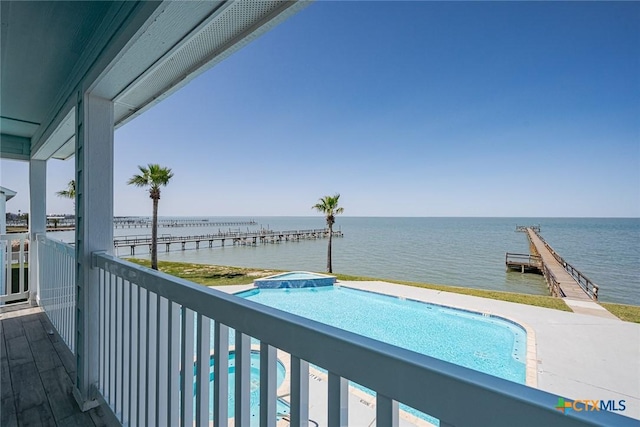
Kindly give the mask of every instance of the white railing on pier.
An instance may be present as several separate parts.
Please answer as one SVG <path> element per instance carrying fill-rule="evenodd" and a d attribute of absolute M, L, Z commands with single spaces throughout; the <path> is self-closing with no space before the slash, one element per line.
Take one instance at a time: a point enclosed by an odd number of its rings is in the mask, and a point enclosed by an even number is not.
<path fill-rule="evenodd" d="M 5 303 L 28 299 L 29 295 L 28 282 L 26 278 L 26 274 L 28 265 L 28 241 L 29 237 L 28 233 L 16 233 L 12 234 L 0 234 L 0 305 Z"/>
<path fill-rule="evenodd" d="M 103 253 L 93 255 L 93 268 L 99 269 L 99 392 L 122 423 L 129 426 L 210 426 L 210 410 L 214 415 L 213 426 L 227 425 L 229 336 L 235 337 L 235 391 L 234 426 L 248 426 L 250 414 L 250 354 L 252 337 L 260 341 L 260 396 L 259 425 L 265 427 L 275 427 L 277 414 L 276 375 L 276 348 L 291 355 L 290 424 L 295 427 L 309 426 L 309 363 L 327 369 L 329 379 L 327 397 L 329 427 L 348 425 L 348 379 L 376 392 L 376 414 L 378 427 L 393 427 L 398 425 L 400 402 L 438 418 L 441 426 L 555 426 L 632 425 L 633 420 L 603 411 L 590 413 L 573 411 L 565 414 L 557 410 L 557 396 L 358 335 L 142 267 Z M 213 409 L 209 407 L 210 395 L 210 356 L 214 354 Z"/>
<path fill-rule="evenodd" d="M 47 238 L 44 234 L 37 235 L 38 273 L 39 286 L 38 290 L 39 302 L 49 319 L 71 351 L 75 352 L 75 339 L 76 317 L 75 309 L 76 305 L 75 266 L 75 249 L 71 245 L 55 240 Z"/>

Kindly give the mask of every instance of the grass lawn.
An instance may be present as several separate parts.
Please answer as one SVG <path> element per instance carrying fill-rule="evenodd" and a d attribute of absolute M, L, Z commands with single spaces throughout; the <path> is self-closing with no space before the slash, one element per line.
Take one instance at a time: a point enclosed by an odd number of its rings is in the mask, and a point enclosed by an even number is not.
<path fill-rule="evenodd" d="M 281 272 L 281 270 L 252 268 L 221 266 L 177 262 L 159 261 L 159 270 L 166 273 L 207 286 L 219 286 L 252 284 L 255 278 L 264 277 Z M 340 274 L 335 274 L 339 280 L 348 281 L 374 281 L 378 280 L 388 282 L 480 297 L 566 311 L 572 311 L 562 299 L 549 296 L 524 294 L 441 285 L 365 277 Z M 640 306 L 606 303 L 600 304 L 616 316 L 625 321 L 640 323 Z M 127 260 L 146 267 L 150 267 L 150 260 L 129 259 Z"/>
<path fill-rule="evenodd" d="M 353 276 L 337 274 L 338 280 L 355 281 L 363 281 L 380 280 L 391 283 L 396 283 L 411 286 L 449 292 L 493 299 L 548 308 L 566 311 L 572 311 L 564 302 L 562 299 L 549 296 L 524 294 L 468 288 L 452 286 L 439 285 L 387 279 L 379 279 L 357 276 Z"/>
<path fill-rule="evenodd" d="M 600 304 L 609 311 L 616 316 L 622 320 L 630 322 L 640 323 L 640 306 L 628 305 L 611 303 L 607 303 L 601 302 Z"/>
<path fill-rule="evenodd" d="M 252 284 L 255 278 L 263 277 L 275 274 L 276 270 L 222 266 L 177 262 L 159 261 L 158 266 L 159 270 L 165 273 L 169 274 L 207 286 L 218 286 L 235 285 Z M 150 260 L 132 259 L 126 259 L 129 261 L 150 268 Z"/>

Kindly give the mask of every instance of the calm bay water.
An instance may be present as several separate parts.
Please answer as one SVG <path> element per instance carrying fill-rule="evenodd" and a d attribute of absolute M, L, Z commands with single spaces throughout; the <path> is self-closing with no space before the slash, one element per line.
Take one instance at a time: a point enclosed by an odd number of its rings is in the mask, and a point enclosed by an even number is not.
<path fill-rule="evenodd" d="M 335 272 L 355 275 L 546 295 L 547 291 L 543 276 L 505 271 L 505 252 L 528 253 L 528 240 L 525 234 L 515 232 L 515 225 L 540 224 L 542 237 L 564 258 L 600 286 L 600 300 L 640 305 L 640 219 L 551 218 L 388 218 L 339 216 L 335 227 L 344 231 L 344 238 L 334 238 L 333 253 L 333 267 Z M 325 271 L 327 241 L 322 239 L 255 246 L 228 246 L 180 251 L 180 244 L 172 244 L 172 253 L 164 253 L 164 246 L 159 246 L 159 259 L 185 262 L 294 270 Z M 312 217 L 275 217 L 253 218 L 259 225 L 230 228 L 242 231 L 268 228 L 276 230 L 323 228 L 325 224 L 322 216 Z M 159 234 L 185 235 L 213 233 L 230 227 L 182 228 L 159 228 Z M 150 229 L 115 229 L 115 235 L 150 234 Z M 53 233 L 52 238 L 73 239 L 71 233 Z M 249 218 L 232 218 L 210 217 L 210 221 L 245 220 Z M 136 256 L 148 257 L 143 246 L 136 249 Z M 129 248 L 120 248 L 118 255 L 129 256 Z"/>

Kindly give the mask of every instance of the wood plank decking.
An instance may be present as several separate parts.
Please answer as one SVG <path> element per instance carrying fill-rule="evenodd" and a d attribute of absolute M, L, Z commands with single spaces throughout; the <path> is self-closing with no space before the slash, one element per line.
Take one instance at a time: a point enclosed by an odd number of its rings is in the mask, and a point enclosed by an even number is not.
<path fill-rule="evenodd" d="M 75 376 L 75 358 L 52 326 L 42 309 L 24 304 L 18 304 L 1 308 L 0 317 L 0 350 L 1 376 L 0 391 L 1 395 L 0 418 L 0 427 L 19 426 L 115 426 L 119 424 L 108 408 L 101 406 L 86 412 L 81 412 L 72 394 L 73 380 Z"/>
<path fill-rule="evenodd" d="M 564 296 L 573 300 L 592 301 L 588 294 L 580 287 L 576 281 L 557 260 L 542 241 L 532 228 L 527 228 L 527 232 L 531 243 L 535 246 L 536 250 L 542 259 L 543 263 L 551 272 L 555 277 Z"/>

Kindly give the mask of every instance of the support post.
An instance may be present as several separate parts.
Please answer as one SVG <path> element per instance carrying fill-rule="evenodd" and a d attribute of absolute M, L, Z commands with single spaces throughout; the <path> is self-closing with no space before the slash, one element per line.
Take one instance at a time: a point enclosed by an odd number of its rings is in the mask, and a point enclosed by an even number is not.
<path fill-rule="evenodd" d="M 29 224 L 29 299 L 32 305 L 39 305 L 40 297 L 39 269 L 37 248 L 37 234 L 46 233 L 46 168 L 47 164 L 46 160 L 37 160 L 31 159 L 29 166 L 30 201 Z"/>
<path fill-rule="evenodd" d="M 82 410 L 86 411 L 98 405 L 99 357 L 99 330 L 98 317 L 94 314 L 99 311 L 99 296 L 98 291 L 99 279 L 98 270 L 92 269 L 92 254 L 98 251 L 113 253 L 113 134 L 114 130 L 113 105 L 111 101 L 78 91 L 76 108 L 76 148 L 75 152 L 76 168 L 75 174 L 76 186 L 76 284 L 77 288 L 76 311 L 76 359 L 77 371 L 74 391 L 74 395 Z"/>

